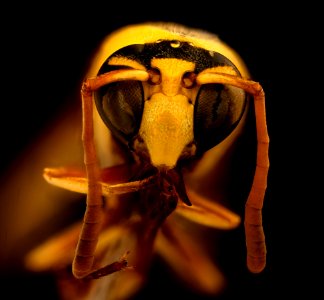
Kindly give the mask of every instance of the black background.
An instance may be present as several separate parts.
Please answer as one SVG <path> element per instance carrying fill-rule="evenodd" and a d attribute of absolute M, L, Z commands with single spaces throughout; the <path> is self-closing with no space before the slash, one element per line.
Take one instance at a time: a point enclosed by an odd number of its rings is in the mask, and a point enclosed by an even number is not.
<path fill-rule="evenodd" d="M 303 267 L 307 265 L 309 257 L 301 251 L 310 239 L 305 227 L 307 204 L 296 216 L 296 208 L 306 201 L 303 189 L 305 182 L 300 177 L 308 174 L 304 169 L 306 162 L 302 161 L 303 143 L 307 138 L 297 125 L 303 112 L 295 110 L 306 100 L 296 90 L 302 90 L 305 85 L 298 75 L 302 64 L 308 61 L 301 58 L 305 54 L 301 40 L 305 39 L 301 19 L 294 9 L 274 5 L 220 4 L 216 2 L 212 5 L 201 2 L 180 4 L 181 8 L 175 8 L 172 3 L 152 3 L 147 4 L 133 3 L 132 7 L 124 3 L 119 5 L 99 5 L 96 1 L 70 8 L 49 2 L 41 5 L 21 4 L 1 12 L 9 18 L 1 20 L 2 75 L 1 118 L 1 171 L 5 175 L 7 169 L 34 139 L 64 108 L 66 99 L 78 94 L 81 82 L 92 52 L 106 34 L 124 25 L 145 21 L 172 21 L 208 30 L 215 33 L 240 53 L 249 68 L 254 79 L 260 82 L 266 93 L 266 103 L 270 143 L 270 163 L 269 184 L 265 202 L 264 215 L 268 249 L 268 262 L 266 270 L 259 275 L 252 275 L 244 268 L 245 258 L 234 258 L 229 272 L 230 288 L 220 299 L 235 299 L 239 297 L 253 299 L 273 299 L 278 295 L 292 295 L 295 291 L 299 292 L 305 288 L 305 278 L 312 278 L 314 273 L 305 273 Z M 12 295 L 7 299 L 16 299 L 23 295 L 37 299 L 57 299 L 55 288 L 51 277 L 26 274 L 21 271 L 11 272 L 4 268 L 1 272 L 1 293 Z M 175 284 L 163 266 L 157 262 L 152 271 L 152 278 L 141 296 L 146 299 L 163 299 L 174 295 L 189 299 L 204 299 Z M 230 249 L 228 255 L 237 255 L 236 249 Z M 306 292 L 313 291 L 311 286 Z"/>

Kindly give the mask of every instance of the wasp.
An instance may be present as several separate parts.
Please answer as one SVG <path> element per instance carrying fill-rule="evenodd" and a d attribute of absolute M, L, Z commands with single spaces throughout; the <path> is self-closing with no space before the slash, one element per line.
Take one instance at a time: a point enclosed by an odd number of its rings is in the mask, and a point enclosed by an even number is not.
<path fill-rule="evenodd" d="M 258 82 L 251 80 L 248 69 L 239 55 L 229 46 L 212 33 L 174 23 L 152 22 L 126 26 L 108 35 L 94 57 L 81 88 L 82 122 L 82 138 L 84 165 L 78 167 L 46 167 L 43 176 L 49 184 L 74 192 L 86 195 L 86 209 L 82 220 L 33 250 L 26 258 L 27 264 L 31 270 L 59 269 L 68 266 L 69 288 L 64 291 L 66 299 L 129 299 L 145 283 L 153 253 L 158 253 L 171 265 L 177 274 L 199 290 L 211 294 L 217 293 L 222 285 L 222 275 L 210 260 L 199 240 L 199 234 L 186 229 L 196 225 L 223 230 L 236 228 L 241 223 L 241 217 L 220 203 L 223 182 L 222 178 L 226 173 L 227 153 L 231 151 L 244 128 L 248 109 L 252 106 L 255 114 L 257 143 L 255 173 L 246 203 L 244 220 L 248 269 L 255 274 L 265 269 L 266 257 L 265 237 L 262 225 L 262 207 L 267 185 L 269 137 L 267 131 L 264 90 Z"/>

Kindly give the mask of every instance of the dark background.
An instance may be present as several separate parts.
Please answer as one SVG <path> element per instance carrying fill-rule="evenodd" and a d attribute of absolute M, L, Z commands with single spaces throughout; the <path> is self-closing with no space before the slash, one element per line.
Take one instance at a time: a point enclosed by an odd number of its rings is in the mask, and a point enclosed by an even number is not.
<path fill-rule="evenodd" d="M 305 227 L 307 211 L 305 188 L 305 181 L 300 178 L 308 174 L 306 162 L 302 159 L 305 146 L 301 141 L 307 140 L 307 136 L 299 129 L 300 116 L 307 114 L 308 105 L 303 111 L 297 110 L 305 100 L 299 91 L 305 90 L 305 83 L 298 73 L 302 64 L 306 64 L 309 59 L 300 59 L 305 54 L 301 40 L 303 25 L 297 11 L 274 5 L 220 4 L 216 2 L 213 6 L 203 2 L 179 4 L 187 8 L 174 8 L 172 3 L 133 4 L 132 7 L 123 3 L 114 7 L 110 4 L 102 5 L 92 2 L 69 9 L 63 5 L 47 3 L 42 5 L 24 4 L 1 12 L 9 18 L 1 20 L 2 77 L 1 116 L 0 120 L 1 136 L 1 172 L 5 179 L 7 170 L 41 132 L 47 126 L 64 110 L 67 99 L 79 97 L 79 89 L 91 55 L 100 42 L 109 32 L 124 25 L 146 21 L 172 21 L 208 30 L 216 34 L 240 53 L 249 68 L 254 79 L 260 82 L 265 91 L 270 145 L 270 161 L 269 184 L 265 201 L 264 218 L 268 250 L 268 263 L 264 272 L 258 275 L 252 275 L 245 269 L 244 240 L 234 243 L 228 240 L 226 245 L 243 247 L 242 257 L 235 257 L 241 249 L 229 249 L 224 256 L 230 284 L 228 290 L 219 299 L 247 298 L 252 299 L 273 299 L 277 296 L 288 295 L 306 290 L 309 294 L 313 289 L 313 285 L 307 287 L 305 278 L 313 280 L 314 274 L 304 271 L 311 257 L 302 251 L 310 241 L 309 232 Z M 11 299 L 30 296 L 34 299 L 57 299 L 53 279 L 49 276 L 32 275 L 17 269 L 12 270 L 4 263 L 1 271 L 1 291 L 12 295 Z M 152 271 L 152 278 L 141 296 L 151 299 L 162 299 L 176 295 L 188 299 L 206 299 L 188 291 L 174 282 L 163 265 L 157 262 Z"/>

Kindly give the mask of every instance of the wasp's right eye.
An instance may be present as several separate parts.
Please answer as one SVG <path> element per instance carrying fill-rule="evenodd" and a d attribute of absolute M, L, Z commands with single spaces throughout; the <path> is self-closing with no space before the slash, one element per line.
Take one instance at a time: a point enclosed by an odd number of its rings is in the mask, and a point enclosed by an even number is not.
<path fill-rule="evenodd" d="M 124 81 L 120 82 L 116 82 L 102 87 L 95 92 L 95 101 L 99 114 L 104 122 L 116 137 L 126 144 L 137 134 L 141 121 L 144 103 L 143 98 L 143 90 L 142 83 L 138 81 Z"/>

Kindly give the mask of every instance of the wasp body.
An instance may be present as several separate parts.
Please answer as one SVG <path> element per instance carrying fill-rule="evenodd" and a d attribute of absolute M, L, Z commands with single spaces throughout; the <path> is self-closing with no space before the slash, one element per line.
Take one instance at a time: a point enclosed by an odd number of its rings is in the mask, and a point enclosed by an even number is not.
<path fill-rule="evenodd" d="M 240 217 L 219 204 L 216 200 L 223 200 L 223 183 L 227 173 L 228 155 L 232 150 L 244 127 L 248 106 L 253 105 L 255 109 L 257 136 L 257 165 L 254 180 L 246 206 L 245 224 L 247 244 L 247 267 L 253 272 L 261 272 L 265 266 L 265 241 L 262 226 L 261 210 L 266 185 L 268 165 L 268 136 L 266 126 L 263 89 L 258 83 L 250 80 L 248 70 L 238 54 L 214 35 L 199 30 L 168 23 L 147 23 L 124 27 L 108 36 L 95 56 L 82 88 L 82 137 L 84 152 L 84 167 L 79 170 L 64 168 L 46 168 L 43 175 L 49 183 L 75 192 L 87 194 L 87 203 L 84 220 L 32 252 L 28 257 L 29 267 L 40 270 L 51 269 L 58 265 L 69 265 L 73 259 L 69 291 L 82 282 L 84 289 L 74 289 L 78 299 L 126 299 L 135 293 L 145 281 L 153 253 L 158 252 L 184 280 L 200 291 L 213 294 L 220 290 L 223 280 L 222 275 L 204 252 L 204 247 L 195 242 L 195 233 L 189 234 L 177 225 L 183 218 L 194 224 L 220 229 L 231 229 L 240 225 Z M 71 245 L 61 261 L 53 260 L 46 263 L 43 259 L 67 245 Z"/>

